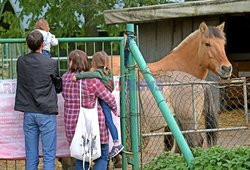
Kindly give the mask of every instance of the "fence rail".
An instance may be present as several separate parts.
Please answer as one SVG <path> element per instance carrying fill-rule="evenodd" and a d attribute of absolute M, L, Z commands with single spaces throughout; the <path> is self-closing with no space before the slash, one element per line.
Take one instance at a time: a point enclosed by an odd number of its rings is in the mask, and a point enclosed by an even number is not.
<path fill-rule="evenodd" d="M 120 55 L 121 43 L 123 46 L 124 37 L 81 37 L 83 38 L 77 37 L 73 37 L 71 38 L 58 38 L 59 44 L 56 46 L 51 48 L 52 58 L 58 60 L 58 65 L 60 73 L 63 74 L 67 69 L 67 57 L 70 51 L 74 49 L 80 49 L 84 51 L 88 54 L 88 58 L 91 59 L 94 52 L 102 50 L 106 51 L 110 56 L 116 55 Z M 10 38 L 6 39 L 0 39 L 0 79 L 11 79 L 16 78 L 16 62 L 19 56 L 21 56 L 29 52 L 24 38 Z"/>

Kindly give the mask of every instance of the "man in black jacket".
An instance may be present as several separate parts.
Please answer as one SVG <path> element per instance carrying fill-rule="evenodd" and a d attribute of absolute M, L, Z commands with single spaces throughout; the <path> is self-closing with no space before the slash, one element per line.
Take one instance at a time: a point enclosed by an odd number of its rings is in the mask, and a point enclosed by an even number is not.
<path fill-rule="evenodd" d="M 50 58 L 42 56 L 43 37 L 40 32 L 35 30 L 28 34 L 26 41 L 31 53 L 24 56 L 19 57 L 17 61 L 17 85 L 15 103 L 15 110 L 24 112 L 23 126 L 25 138 L 26 164 L 26 170 L 37 170 L 39 162 L 38 143 L 39 145 L 39 134 L 41 136 L 43 155 L 43 170 L 51 170 L 55 169 L 56 147 L 56 115 L 58 111 L 57 100 L 57 96 L 54 83 L 53 82 L 52 77 L 57 77 L 57 62 Z"/>

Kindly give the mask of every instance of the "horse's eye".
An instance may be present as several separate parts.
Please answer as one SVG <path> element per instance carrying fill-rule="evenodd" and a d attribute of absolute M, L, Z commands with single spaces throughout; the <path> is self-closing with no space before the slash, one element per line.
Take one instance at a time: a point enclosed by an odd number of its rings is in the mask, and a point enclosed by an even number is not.
<path fill-rule="evenodd" d="M 205 43 L 205 46 L 210 47 L 212 45 L 209 43 Z"/>

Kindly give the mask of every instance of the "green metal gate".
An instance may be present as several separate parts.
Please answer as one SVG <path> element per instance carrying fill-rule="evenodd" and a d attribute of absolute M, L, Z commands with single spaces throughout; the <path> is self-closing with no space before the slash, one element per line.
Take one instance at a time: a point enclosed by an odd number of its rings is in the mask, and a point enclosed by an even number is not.
<path fill-rule="evenodd" d="M 59 66 L 59 70 L 61 74 L 67 71 L 67 57 L 70 51 L 75 49 L 79 49 L 84 51 L 88 54 L 90 59 L 94 52 L 102 50 L 106 51 L 111 57 L 111 59 L 113 55 L 122 55 L 124 47 L 123 37 L 90 37 L 86 38 L 58 38 L 59 42 L 59 45 L 55 47 L 52 47 L 52 57 L 58 61 Z M 8 39 L 0 39 L 0 79 L 12 79 L 16 78 L 16 62 L 18 57 L 25 54 L 29 52 L 24 38 L 17 38 L 15 39 L 12 38 Z"/>
<path fill-rule="evenodd" d="M 59 69 L 61 75 L 67 71 L 67 57 L 70 52 L 75 49 L 79 49 L 84 51 L 88 54 L 88 58 L 91 59 L 91 56 L 97 51 L 104 50 L 111 58 L 111 66 L 113 69 L 113 56 L 117 55 L 120 56 L 120 64 L 123 69 L 121 69 L 120 74 L 121 74 L 120 79 L 121 82 L 125 82 L 124 71 L 124 59 L 123 61 L 124 53 L 124 37 L 86 37 L 84 38 L 58 38 L 59 42 L 58 46 L 52 47 L 51 51 L 52 55 L 52 58 L 57 60 Z M 16 79 L 16 62 L 19 56 L 21 56 L 29 52 L 24 38 L 12 38 L 10 39 L 0 39 L 0 80 L 9 79 Z M 126 146 L 126 127 L 125 120 L 125 91 L 123 90 L 120 93 L 121 98 L 120 103 L 121 117 L 122 139 L 124 146 Z M 15 169 L 23 169 L 24 161 L 14 160 L 4 160 L 0 158 L 0 170 Z M 125 89 L 125 83 L 121 83 L 120 89 Z M 126 159 L 122 162 L 126 164 Z M 125 159 L 125 152 L 123 155 Z"/>

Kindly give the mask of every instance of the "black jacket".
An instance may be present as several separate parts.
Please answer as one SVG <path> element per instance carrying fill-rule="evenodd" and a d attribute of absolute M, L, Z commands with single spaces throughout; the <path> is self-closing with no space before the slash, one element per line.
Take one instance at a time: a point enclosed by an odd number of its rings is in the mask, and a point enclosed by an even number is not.
<path fill-rule="evenodd" d="M 25 112 L 30 112 L 48 114 L 57 114 L 58 110 L 57 101 L 57 96 L 54 85 L 52 81 L 51 75 L 58 76 L 57 66 L 57 62 L 50 58 L 46 57 L 41 54 L 36 52 L 37 53 L 30 53 L 24 56 L 19 57 L 17 61 L 17 85 L 15 103 L 15 110 Z"/>

